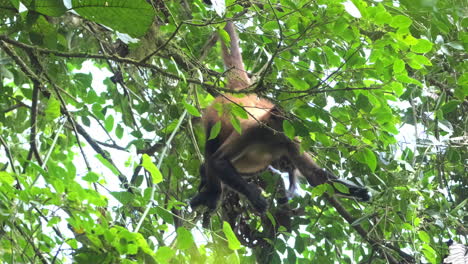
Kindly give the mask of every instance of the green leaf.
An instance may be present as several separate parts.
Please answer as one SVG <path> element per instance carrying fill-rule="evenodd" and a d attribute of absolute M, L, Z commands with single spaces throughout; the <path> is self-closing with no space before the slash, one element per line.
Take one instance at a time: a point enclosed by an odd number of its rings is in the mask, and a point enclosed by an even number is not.
<path fill-rule="evenodd" d="M 59 117 L 60 115 L 60 102 L 53 96 L 51 96 L 48 101 L 47 106 L 45 110 L 45 116 L 47 120 L 53 120 Z"/>
<path fill-rule="evenodd" d="M 151 174 L 153 181 L 154 184 L 156 184 L 162 181 L 163 179 L 162 175 L 160 171 L 152 161 L 150 157 L 146 154 L 143 154 L 142 157 L 142 167 L 146 169 Z"/>
<path fill-rule="evenodd" d="M 468 202 L 468 198 L 464 200 L 453 209 L 449 212 L 452 214 L 458 213 L 457 212 L 458 210 L 462 210 L 464 207 Z"/>
<path fill-rule="evenodd" d="M 218 32 L 219 35 L 221 39 L 222 43 L 224 43 L 229 49 L 230 45 L 230 37 L 228 33 L 223 29 L 219 29 Z"/>
<path fill-rule="evenodd" d="M 344 194 L 349 194 L 349 188 L 345 185 L 341 183 L 337 182 L 333 182 L 333 187 L 334 187 L 340 192 Z"/>
<path fill-rule="evenodd" d="M 452 100 L 444 104 L 441 108 L 444 114 L 447 114 L 455 110 L 462 102 L 458 100 Z"/>
<path fill-rule="evenodd" d="M 267 210 L 266 215 L 270 221 L 274 228 L 276 225 L 276 221 L 273 215 L 268 211 Z"/>
<path fill-rule="evenodd" d="M 428 244 L 424 244 L 422 245 L 423 249 L 422 251 L 423 253 L 425 258 L 431 263 L 437 263 L 437 254 L 435 250 Z"/>
<path fill-rule="evenodd" d="M 152 23 L 155 15 L 153 8 L 146 0 L 134 0 L 130 1 L 112 0 L 72 0 L 72 8 L 81 16 L 92 21 L 102 24 L 122 33 L 126 33 L 133 37 L 139 37 L 145 34 Z"/>
<path fill-rule="evenodd" d="M 376 24 L 381 24 L 379 25 L 387 24 L 391 23 L 392 19 L 392 16 L 387 11 L 383 10 L 376 14 L 375 18 Z"/>
<path fill-rule="evenodd" d="M 412 20 L 409 18 L 405 16 L 401 15 L 396 15 L 398 16 L 393 17 L 392 21 L 390 24 L 390 26 L 397 28 L 407 28 L 412 24 Z"/>
<path fill-rule="evenodd" d="M 221 122 L 219 121 L 212 127 L 211 127 L 210 131 L 210 135 L 208 139 L 209 140 L 213 139 L 217 137 L 221 129 Z"/>
<path fill-rule="evenodd" d="M 356 159 L 360 162 L 364 164 L 368 165 L 372 172 L 374 172 L 377 166 L 377 159 L 375 155 L 370 149 L 366 148 L 365 148 L 361 150 L 356 154 Z"/>
<path fill-rule="evenodd" d="M 169 247 L 165 246 L 161 247 L 160 246 L 156 253 L 156 255 L 155 257 L 159 264 L 160 263 L 169 263 L 169 259 L 170 260 L 174 257 L 176 252 L 175 251 Z"/>
<path fill-rule="evenodd" d="M 398 82 L 392 82 L 390 86 L 391 88 L 395 93 L 398 97 L 402 95 L 404 92 L 404 88 L 402 84 Z"/>
<path fill-rule="evenodd" d="M 118 138 L 121 139 L 122 139 L 124 131 L 123 127 L 119 124 L 118 124 L 116 128 L 116 129 L 115 133 Z"/>
<path fill-rule="evenodd" d="M 242 128 L 240 122 L 238 118 L 232 115 L 231 116 L 231 117 L 230 121 L 236 131 L 240 134 L 242 133 Z"/>
<path fill-rule="evenodd" d="M 393 70 L 395 73 L 399 73 L 404 71 L 405 69 L 405 63 L 404 61 L 400 59 L 396 59 L 394 62 L 393 66 Z"/>
<path fill-rule="evenodd" d="M 179 227 L 177 230 L 177 248 L 180 250 L 185 250 L 189 249 L 193 244 L 194 246 L 194 240 L 192 235 L 188 230 L 183 227 Z"/>
<path fill-rule="evenodd" d="M 430 243 L 430 236 L 427 234 L 428 233 L 422 230 L 420 230 L 419 232 L 418 230 L 418 235 L 421 241 L 425 242 L 426 243 Z"/>
<path fill-rule="evenodd" d="M 295 129 L 293 125 L 287 120 L 284 120 L 282 126 L 283 126 L 283 130 L 286 136 L 290 138 L 290 139 L 294 139 L 295 135 Z"/>
<path fill-rule="evenodd" d="M 111 170 L 114 175 L 120 175 L 120 174 L 117 168 L 113 165 L 107 160 L 99 154 L 97 154 L 96 157 L 99 161 L 109 169 Z"/>
<path fill-rule="evenodd" d="M 415 52 L 416 53 L 426 53 L 432 50 L 432 46 L 433 44 L 429 41 L 425 39 L 418 39 L 418 41 L 415 45 L 411 46 L 411 51 Z"/>
<path fill-rule="evenodd" d="M 248 117 L 249 117 L 247 112 L 244 108 L 239 106 L 239 105 L 232 104 L 231 111 L 234 116 L 244 119 L 248 119 Z"/>
<path fill-rule="evenodd" d="M 78 247 L 78 241 L 75 239 L 66 239 L 65 242 L 73 249 L 77 249 Z"/>
<path fill-rule="evenodd" d="M 0 183 L 4 183 L 8 185 L 11 185 L 14 181 L 14 177 L 9 173 L 4 171 L 0 171 Z"/>
<path fill-rule="evenodd" d="M 64 4 L 63 1 L 53 0 L 22 0 L 21 2 L 30 10 L 49 16 L 60 16 L 64 14 L 67 10 L 67 9 Z"/>
<path fill-rule="evenodd" d="M 114 124 L 114 117 L 111 115 L 109 115 L 105 120 L 104 124 L 104 128 L 109 132 L 111 132 L 113 128 Z"/>
<path fill-rule="evenodd" d="M 288 78 L 285 78 L 295 89 L 300 90 L 305 90 L 309 88 L 309 84 L 305 81 L 297 78 L 292 78 L 286 77 Z"/>
<path fill-rule="evenodd" d="M 263 24 L 262 27 L 265 30 L 273 30 L 278 28 L 278 24 L 276 20 L 271 20 L 273 21 L 269 21 Z"/>
<path fill-rule="evenodd" d="M 129 192 L 125 191 L 121 192 L 110 192 L 111 195 L 115 197 L 118 201 L 124 205 L 125 205 L 131 202 L 135 199 L 135 195 Z"/>
<path fill-rule="evenodd" d="M 226 263 L 233 264 L 240 264 L 239 254 L 238 256 L 237 252 L 233 252 L 233 253 L 228 255 L 226 259 Z"/>
<path fill-rule="evenodd" d="M 241 245 L 235 234 L 232 229 L 229 223 L 225 221 L 223 221 L 223 231 L 228 241 L 228 247 L 232 250 L 236 250 L 240 249 Z"/>
<path fill-rule="evenodd" d="M 326 192 L 328 188 L 327 185 L 329 184 L 321 184 L 314 187 L 313 188 L 311 192 L 311 194 L 313 197 L 317 197 L 321 196 Z"/>
<path fill-rule="evenodd" d="M 187 112 L 193 116 L 200 117 L 201 115 L 200 113 L 197 109 L 197 108 L 192 105 L 189 104 L 185 102 L 183 102 L 183 104 L 184 108 L 188 111 Z"/>
<path fill-rule="evenodd" d="M 100 177 L 99 174 L 98 174 L 94 172 L 88 172 L 82 179 L 89 182 L 96 182 L 98 181 Z"/>
<path fill-rule="evenodd" d="M 426 57 L 421 55 L 417 55 L 415 54 L 412 58 L 413 60 L 421 65 L 432 66 L 432 62 Z"/>

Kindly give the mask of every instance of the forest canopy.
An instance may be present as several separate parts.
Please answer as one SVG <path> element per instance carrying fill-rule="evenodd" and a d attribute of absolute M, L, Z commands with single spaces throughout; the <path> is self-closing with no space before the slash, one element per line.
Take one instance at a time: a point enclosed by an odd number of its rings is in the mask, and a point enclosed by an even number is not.
<path fill-rule="evenodd" d="M 201 0 L 0 0 L 0 263 L 263 263 L 442 263 L 448 252 L 447 240 L 467 244 L 468 84 L 468 4 L 461 0 L 311 0 L 217 0 L 208 5 Z M 229 20 L 234 22 L 238 32 L 246 69 L 254 82 L 246 91 L 269 99 L 289 115 L 282 125 L 286 136 L 300 140 L 302 150 L 311 152 L 318 164 L 340 177 L 368 187 L 373 195 L 370 202 L 336 198 L 330 185 L 325 184 L 312 188 L 302 181 L 285 206 L 276 201 L 289 185 L 284 171 L 270 169 L 250 179 L 264 188 L 262 194 L 269 202 L 268 212 L 260 216 L 241 195 L 225 188 L 221 204 L 213 214 L 189 208 L 188 201 L 197 194 L 206 136 L 200 121 L 203 111 L 217 95 L 227 92 L 220 42 L 230 40 L 223 28 Z M 236 128 L 246 115 L 242 106 L 231 105 L 231 124 Z"/>

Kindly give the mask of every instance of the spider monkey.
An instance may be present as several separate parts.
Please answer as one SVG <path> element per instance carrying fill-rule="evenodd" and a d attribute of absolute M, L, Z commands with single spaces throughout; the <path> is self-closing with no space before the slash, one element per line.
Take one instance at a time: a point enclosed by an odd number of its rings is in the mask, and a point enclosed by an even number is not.
<path fill-rule="evenodd" d="M 193 209 L 201 205 L 207 206 L 209 210 L 215 210 L 224 184 L 246 197 L 253 207 L 260 213 L 266 212 L 268 202 L 262 197 L 260 189 L 254 184 L 246 181 L 242 176 L 253 175 L 265 170 L 275 161 L 284 160 L 291 164 L 293 168 L 290 172 L 291 191 L 294 187 L 298 173 L 302 174 L 313 187 L 325 183 L 339 182 L 349 188 L 349 194 L 344 194 L 335 189 L 336 193 L 357 198 L 366 202 L 370 197 L 366 188 L 354 184 L 348 181 L 341 180 L 329 172 L 319 167 L 313 160 L 309 153 L 300 151 L 300 144 L 284 135 L 282 131 L 282 125 L 285 115 L 271 102 L 254 94 L 248 94 L 243 97 L 235 96 L 231 94 L 226 94 L 216 97 L 212 105 L 207 108 L 202 118 L 204 125 L 207 139 L 205 147 L 205 163 L 200 166 L 201 181 L 198 194 L 190 202 Z M 228 22 L 224 28 L 230 37 L 230 43 L 227 45 L 221 41 L 223 59 L 226 70 L 227 87 L 236 91 L 248 88 L 251 82 L 245 70 L 239 46 L 239 41 L 233 22 Z M 230 121 L 231 117 L 228 110 L 230 103 L 241 105 L 248 114 L 248 119 L 239 119 L 242 133 L 236 131 Z M 222 127 L 216 138 L 209 139 L 211 131 L 218 121 Z"/>

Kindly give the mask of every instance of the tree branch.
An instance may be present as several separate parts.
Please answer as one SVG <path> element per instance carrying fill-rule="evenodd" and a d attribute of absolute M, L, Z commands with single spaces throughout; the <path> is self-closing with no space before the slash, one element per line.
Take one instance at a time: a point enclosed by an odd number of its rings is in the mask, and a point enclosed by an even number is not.
<path fill-rule="evenodd" d="M 208 91 L 217 89 L 212 85 L 201 82 L 195 79 L 189 79 L 183 78 L 175 74 L 170 73 L 152 64 L 144 63 L 133 59 L 118 57 L 120 56 L 112 55 L 91 54 L 85 53 L 78 53 L 64 52 L 55 50 L 51 50 L 39 47 L 26 44 L 9 38 L 5 35 L 0 35 L 0 41 L 16 46 L 24 50 L 35 51 L 39 53 L 46 54 L 52 54 L 56 56 L 70 58 L 100 59 L 107 60 L 115 61 L 116 62 L 129 64 L 154 70 L 164 76 L 171 79 L 177 80 L 200 85 L 206 88 Z M 220 73 L 210 70 L 206 70 L 208 74 L 219 77 Z"/>
<path fill-rule="evenodd" d="M 325 195 L 326 200 L 330 203 L 343 218 L 355 229 L 357 233 L 371 245 L 376 251 L 380 253 L 382 257 L 386 259 L 389 263 L 394 264 L 398 264 L 402 262 L 397 261 L 394 257 L 386 252 L 384 247 L 391 249 L 398 253 L 403 259 L 411 263 L 415 263 L 413 257 L 402 251 L 398 248 L 388 246 L 385 244 L 372 238 L 366 230 L 359 224 L 354 223 L 356 219 L 349 213 L 337 199 L 328 195 Z"/>

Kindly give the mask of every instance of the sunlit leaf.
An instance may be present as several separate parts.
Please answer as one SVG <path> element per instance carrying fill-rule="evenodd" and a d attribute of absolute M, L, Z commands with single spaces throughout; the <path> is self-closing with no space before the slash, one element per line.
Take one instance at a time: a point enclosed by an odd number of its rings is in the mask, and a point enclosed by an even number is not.
<path fill-rule="evenodd" d="M 178 249 L 183 250 L 185 250 L 189 248 L 193 245 L 194 245 L 194 242 L 192 234 L 186 229 L 183 227 L 179 227 L 177 230 L 177 245 Z"/>
<path fill-rule="evenodd" d="M 142 164 L 141 162 L 142 167 L 146 169 L 151 174 L 154 185 L 162 181 L 163 179 L 162 175 L 160 171 L 152 161 L 150 157 L 146 154 L 143 154 L 142 157 Z"/>
<path fill-rule="evenodd" d="M 199 111 L 198 112 L 197 108 L 192 105 L 185 102 L 183 102 L 183 104 L 184 108 L 188 111 L 187 112 L 193 116 L 200 117 L 201 115 Z"/>
<path fill-rule="evenodd" d="M 217 137 L 221 129 L 221 122 L 219 121 L 212 127 L 211 127 L 209 139 L 208 137 L 208 140 L 213 139 Z"/>
<path fill-rule="evenodd" d="M 51 96 L 48 101 L 47 106 L 47 107 L 45 110 L 46 118 L 49 120 L 53 120 L 59 117 L 60 115 L 60 103 L 58 99 L 57 99 L 53 96 Z"/>
<path fill-rule="evenodd" d="M 4 171 L 0 171 L 0 183 L 4 183 L 9 185 L 13 183 L 14 181 L 14 177 L 9 173 Z"/>
<path fill-rule="evenodd" d="M 242 129 L 240 121 L 238 118 L 232 115 L 230 121 L 234 129 L 240 134 L 242 133 Z"/>
<path fill-rule="evenodd" d="M 109 132 L 112 131 L 114 124 L 114 117 L 111 115 L 109 115 L 105 120 L 104 125 L 105 129 Z"/>
<path fill-rule="evenodd" d="M 432 45 L 433 45 L 430 41 L 423 39 L 419 39 L 417 43 L 415 45 L 411 46 L 411 51 L 418 53 L 424 53 L 428 52 L 432 49 Z"/>
<path fill-rule="evenodd" d="M 393 18 L 391 23 L 389 24 L 393 27 L 400 28 L 405 28 L 409 27 L 412 23 L 412 20 L 406 16 L 400 15 L 398 15 Z"/>
<path fill-rule="evenodd" d="M 96 182 L 98 181 L 100 177 L 99 174 L 98 174 L 94 172 L 88 172 L 82 179 L 89 182 Z"/>
<path fill-rule="evenodd" d="M 293 125 L 287 120 L 284 120 L 282 126 L 283 124 L 283 128 L 285 135 L 291 139 L 294 139 L 295 135 L 295 129 Z"/>
<path fill-rule="evenodd" d="M 228 241 L 228 247 L 233 250 L 237 250 L 240 249 L 241 245 L 235 234 L 232 229 L 229 223 L 225 221 L 223 223 L 223 231 Z"/>
<path fill-rule="evenodd" d="M 160 263 L 169 263 L 170 260 L 175 256 L 176 252 L 172 248 L 165 246 L 158 248 L 157 252 L 155 257 L 159 264 Z"/>
<path fill-rule="evenodd" d="M 396 59 L 393 65 L 393 68 L 394 72 L 398 73 L 404 71 L 405 69 L 405 65 L 404 61 L 400 59 Z"/>

